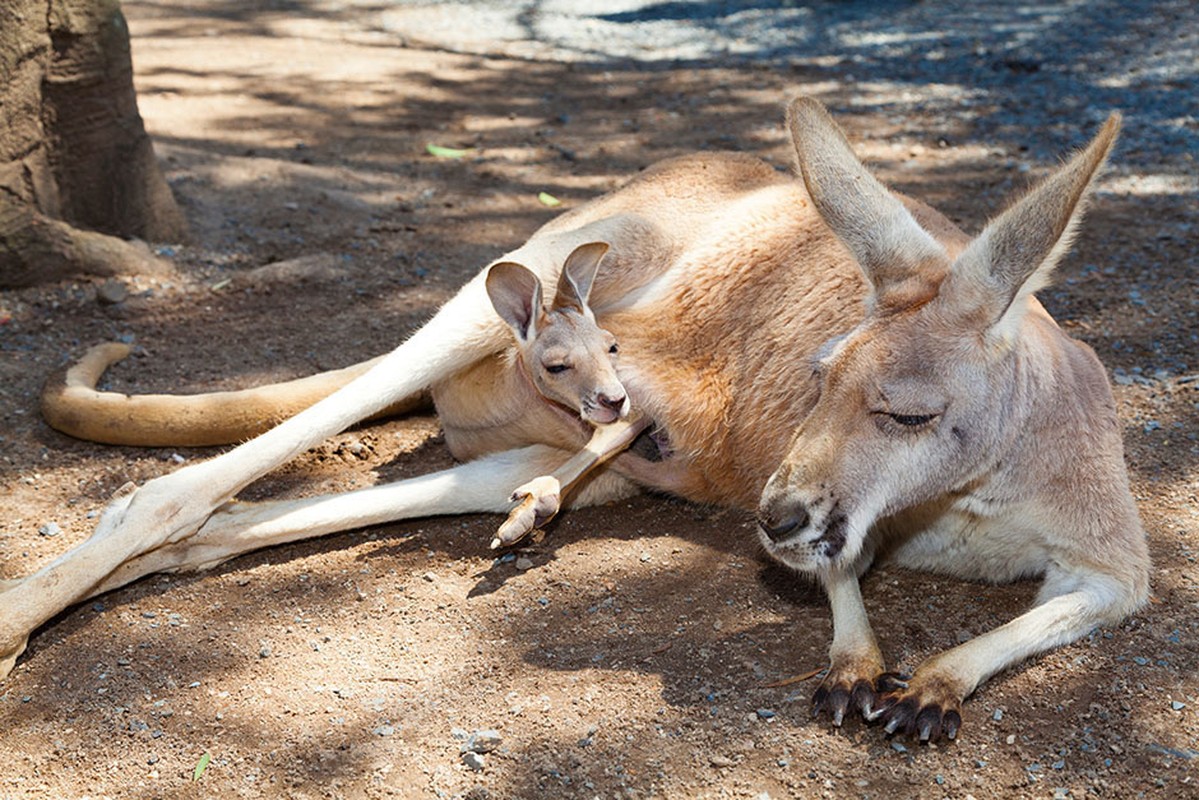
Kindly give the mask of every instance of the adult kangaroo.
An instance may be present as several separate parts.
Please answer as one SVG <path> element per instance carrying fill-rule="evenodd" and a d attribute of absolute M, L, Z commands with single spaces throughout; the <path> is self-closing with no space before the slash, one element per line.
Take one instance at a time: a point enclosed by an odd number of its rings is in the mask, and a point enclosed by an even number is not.
<path fill-rule="evenodd" d="M 957 735 L 962 702 L 988 675 L 1124 617 L 1147 595 L 1148 549 L 1129 490 L 1115 408 L 1104 370 L 1090 349 L 1064 335 L 1034 297 L 1070 243 L 1089 188 L 1115 140 L 1120 120 L 1114 115 L 1086 148 L 971 239 L 933 209 L 887 190 L 866 171 L 819 102 L 799 98 L 787 110 L 800 180 L 744 155 L 707 153 L 667 160 L 620 188 L 548 223 L 505 259 L 523 264 L 551 284 L 568 253 L 587 241 L 611 246 L 589 294 L 598 322 L 621 342 L 618 373 L 635 411 L 654 424 L 665 457 L 659 461 L 617 456 L 593 471 L 575 503 L 603 502 L 641 486 L 758 512 L 760 541 L 771 555 L 825 584 L 834 621 L 831 666 L 813 701 L 838 726 L 848 710 L 925 739 Z M 33 575 L 10 583 L 0 595 L 0 656 L 10 667 L 32 630 L 70 603 L 157 569 L 197 569 L 262 545 L 405 517 L 508 508 L 507 490 L 543 475 L 584 444 L 581 432 L 547 442 L 490 436 L 485 425 L 454 452 L 470 461 L 446 472 L 337 496 L 255 504 L 230 503 L 242 487 L 330 434 L 489 362 L 504 348 L 506 325 L 488 304 L 481 274 L 404 343 L 318 403 L 231 451 L 157 479 L 113 500 L 90 539 Z M 1004 626 L 928 660 L 908 680 L 887 672 L 862 604 L 857 578 L 878 557 L 971 579 L 1002 580 L 1039 576 L 1045 580 L 1034 608 Z"/>

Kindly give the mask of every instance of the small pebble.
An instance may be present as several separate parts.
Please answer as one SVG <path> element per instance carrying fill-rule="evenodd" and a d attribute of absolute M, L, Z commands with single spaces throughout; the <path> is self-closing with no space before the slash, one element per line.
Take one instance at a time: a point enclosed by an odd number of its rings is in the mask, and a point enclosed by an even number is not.
<path fill-rule="evenodd" d="M 485 765 L 485 757 L 478 753 L 468 751 L 462 755 L 462 761 L 467 767 L 474 771 L 480 771 L 484 769 Z"/>
<path fill-rule="evenodd" d="M 101 304 L 110 305 L 114 305 L 122 302 L 127 299 L 129 292 L 125 284 L 117 280 L 108 280 L 97 289 L 97 299 Z"/>
<path fill-rule="evenodd" d="M 900 742 L 896 741 L 892 741 L 891 744 L 892 749 L 899 753 L 906 753 L 908 749 Z"/>
<path fill-rule="evenodd" d="M 372 732 L 375 736 L 386 737 L 394 735 L 396 731 L 395 727 L 389 724 L 386 724 L 375 727 Z"/>
<path fill-rule="evenodd" d="M 1185 702 L 1177 701 L 1171 701 L 1171 708 L 1176 711 L 1183 710 L 1186 706 Z"/>
<path fill-rule="evenodd" d="M 60 535 L 62 531 L 61 527 L 55 522 L 48 522 L 40 527 L 38 530 L 39 535 L 46 537 L 54 537 Z"/>
<path fill-rule="evenodd" d="M 764 708 L 759 708 L 756 712 L 757 717 L 764 720 L 772 719 L 776 716 L 776 712 L 770 709 Z"/>
<path fill-rule="evenodd" d="M 736 762 L 734 759 L 718 754 L 716 754 L 709 757 L 709 762 L 711 766 L 718 768 L 727 768 L 735 766 Z"/>
<path fill-rule="evenodd" d="M 530 569 L 534 566 L 534 562 L 530 559 L 524 556 L 517 558 L 514 565 L 517 570 L 526 571 Z"/>
<path fill-rule="evenodd" d="M 464 751 L 466 751 L 482 754 L 491 752 L 498 748 L 502 742 L 502 738 L 498 731 L 494 729 L 475 730 L 469 737 L 462 747 Z"/>
<path fill-rule="evenodd" d="M 994 721 L 998 721 L 1002 720 L 1004 712 L 1001 708 L 996 708 L 993 713 L 992 717 Z"/>

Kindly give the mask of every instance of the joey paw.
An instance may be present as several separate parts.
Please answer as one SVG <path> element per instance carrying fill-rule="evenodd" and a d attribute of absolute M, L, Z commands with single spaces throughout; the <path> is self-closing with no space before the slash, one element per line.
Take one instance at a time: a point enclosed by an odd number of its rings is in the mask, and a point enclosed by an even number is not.
<path fill-rule="evenodd" d="M 550 476 L 542 476 L 518 487 L 511 496 L 511 500 L 519 501 L 517 506 L 510 511 L 508 517 L 500 527 L 491 543 L 492 549 L 514 544 L 527 536 L 551 520 L 560 511 L 560 486 L 558 480 Z"/>

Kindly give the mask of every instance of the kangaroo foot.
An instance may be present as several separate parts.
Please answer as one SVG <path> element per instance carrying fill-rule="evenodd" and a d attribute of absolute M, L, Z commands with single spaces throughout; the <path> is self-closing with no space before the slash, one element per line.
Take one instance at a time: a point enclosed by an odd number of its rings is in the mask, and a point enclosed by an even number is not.
<path fill-rule="evenodd" d="M 560 497 L 561 487 L 559 481 L 551 476 L 541 476 L 526 483 L 516 489 L 511 498 L 518 503 L 498 530 L 490 545 L 492 549 L 514 544 L 545 524 L 555 516 L 560 509 Z"/>

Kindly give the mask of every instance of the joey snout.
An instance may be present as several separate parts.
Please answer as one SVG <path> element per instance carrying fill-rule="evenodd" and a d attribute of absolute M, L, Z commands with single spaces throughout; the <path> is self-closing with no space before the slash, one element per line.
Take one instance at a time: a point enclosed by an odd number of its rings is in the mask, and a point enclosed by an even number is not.
<path fill-rule="evenodd" d="M 592 399 L 584 404 L 584 416 L 587 420 L 596 424 L 609 424 L 627 416 L 631 407 L 631 402 L 621 386 L 609 389 L 598 391 Z"/>

